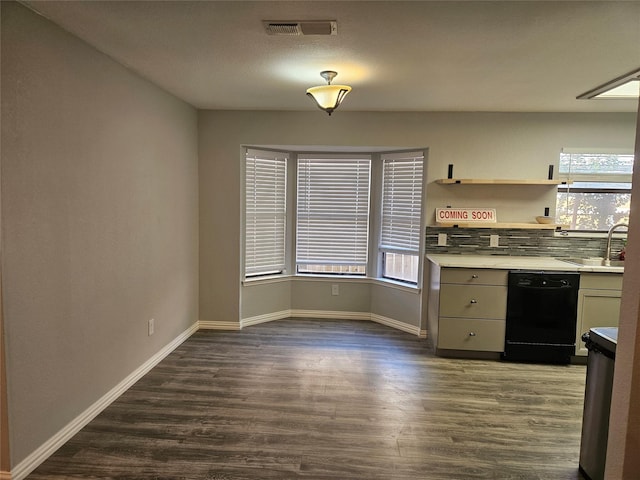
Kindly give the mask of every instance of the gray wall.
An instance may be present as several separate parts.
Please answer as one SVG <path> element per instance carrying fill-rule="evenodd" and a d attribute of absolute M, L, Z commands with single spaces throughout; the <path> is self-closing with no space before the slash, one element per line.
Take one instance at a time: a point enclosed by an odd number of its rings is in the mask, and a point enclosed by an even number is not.
<path fill-rule="evenodd" d="M 2 206 L 3 238 L 2 264 L 11 452 L 13 467 L 198 320 L 198 211 L 197 116 L 196 111 L 20 5 L 2 1 Z M 156 318 L 156 335 L 147 336 L 147 319 Z"/>
<path fill-rule="evenodd" d="M 200 253 L 200 320 L 239 323 L 241 308 L 243 317 L 271 312 L 244 303 L 263 296 L 270 288 L 259 289 L 241 298 L 240 254 L 241 250 L 241 145 L 301 145 L 393 147 L 429 147 L 426 223 L 432 223 L 435 208 L 447 205 L 497 207 L 499 221 L 531 222 L 556 200 L 554 187 L 483 187 L 441 186 L 433 183 L 434 179 L 446 177 L 448 164 L 454 164 L 454 175 L 463 178 L 546 178 L 549 164 L 557 165 L 562 147 L 598 147 L 633 148 L 635 132 L 635 114 L 502 113 L 395 113 L 338 111 L 330 117 L 316 110 L 305 112 L 253 112 L 199 111 Z M 305 287 L 297 292 L 311 297 L 292 296 L 291 301 L 297 305 L 312 305 L 324 292 Z M 341 303 L 342 310 L 360 311 L 359 299 L 352 306 Z M 395 318 L 391 313 L 376 305 L 375 309 L 383 315 Z"/>
<path fill-rule="evenodd" d="M 347 280 L 333 281 L 325 279 L 310 280 L 306 279 L 293 281 L 291 287 L 291 306 L 292 310 L 331 311 L 366 313 L 370 312 L 370 286 L 366 283 L 355 281 L 351 282 Z M 332 295 L 332 284 L 337 284 L 339 288 L 339 296 Z"/>

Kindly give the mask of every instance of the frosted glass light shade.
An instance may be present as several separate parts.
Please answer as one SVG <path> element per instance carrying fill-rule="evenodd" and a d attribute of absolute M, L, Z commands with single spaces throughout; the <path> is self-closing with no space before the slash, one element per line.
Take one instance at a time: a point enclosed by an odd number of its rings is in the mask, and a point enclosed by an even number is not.
<path fill-rule="evenodd" d="M 328 85 L 318 86 L 307 89 L 307 95 L 314 99 L 319 108 L 325 111 L 330 115 L 341 103 L 345 96 L 351 91 L 351 87 L 346 85 L 335 85 L 332 84 Z"/>

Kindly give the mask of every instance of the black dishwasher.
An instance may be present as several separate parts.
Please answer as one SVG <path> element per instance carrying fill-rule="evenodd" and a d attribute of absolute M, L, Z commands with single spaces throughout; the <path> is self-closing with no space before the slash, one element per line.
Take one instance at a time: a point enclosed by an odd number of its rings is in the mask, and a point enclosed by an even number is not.
<path fill-rule="evenodd" d="M 571 356 L 575 353 L 577 306 L 579 279 L 579 273 L 532 271 L 520 271 L 509 271 L 505 343 L 503 356 L 504 360 L 546 363 L 556 363 L 565 364 L 570 362 Z"/>

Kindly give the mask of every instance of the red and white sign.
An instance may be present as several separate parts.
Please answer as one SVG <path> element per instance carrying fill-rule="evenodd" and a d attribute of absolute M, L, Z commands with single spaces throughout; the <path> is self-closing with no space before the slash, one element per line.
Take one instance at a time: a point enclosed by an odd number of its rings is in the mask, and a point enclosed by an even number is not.
<path fill-rule="evenodd" d="M 489 208 L 436 208 L 436 223 L 443 223 L 493 223 L 497 222 L 496 210 Z"/>

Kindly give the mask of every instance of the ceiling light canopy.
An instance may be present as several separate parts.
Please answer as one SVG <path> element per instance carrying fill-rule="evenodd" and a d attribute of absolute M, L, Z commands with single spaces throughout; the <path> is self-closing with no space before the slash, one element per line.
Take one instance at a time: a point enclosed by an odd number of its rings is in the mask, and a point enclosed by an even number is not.
<path fill-rule="evenodd" d="M 314 99 L 318 107 L 326 112 L 330 115 L 339 106 L 346 95 L 351 91 L 351 87 L 346 85 L 332 85 L 331 81 L 338 73 L 334 71 L 323 71 L 319 74 L 327 81 L 327 85 L 318 86 L 307 89 L 307 95 Z"/>
<path fill-rule="evenodd" d="M 627 99 L 640 97 L 640 68 L 608 82 L 577 97 L 577 99 Z"/>

